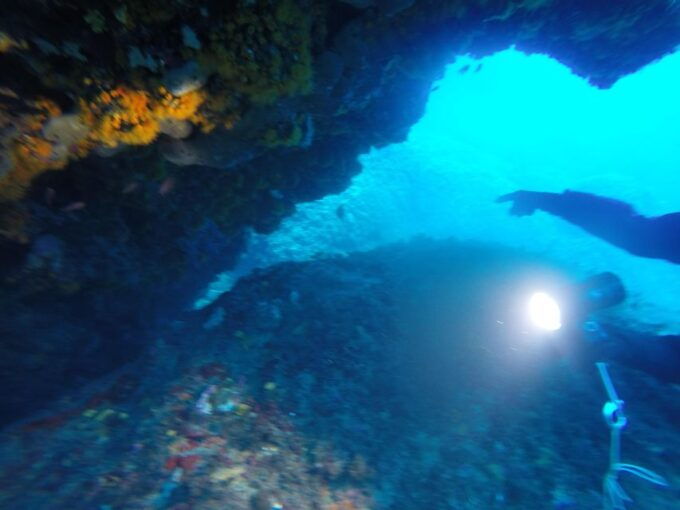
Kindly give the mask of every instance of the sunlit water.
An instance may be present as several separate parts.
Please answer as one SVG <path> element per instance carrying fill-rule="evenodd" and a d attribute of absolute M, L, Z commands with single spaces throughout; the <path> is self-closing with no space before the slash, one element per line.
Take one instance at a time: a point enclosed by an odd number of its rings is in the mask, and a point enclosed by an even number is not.
<path fill-rule="evenodd" d="M 680 210 L 680 110 L 676 87 L 680 73 L 680 52 L 620 80 L 610 90 L 598 90 L 554 60 L 542 55 L 526 56 L 512 49 L 478 61 L 460 58 L 447 69 L 445 78 L 434 86 L 424 117 L 412 128 L 407 141 L 361 156 L 363 170 L 346 192 L 304 205 L 271 237 L 255 236 L 256 247 L 243 256 L 244 269 L 254 262 L 268 264 L 286 260 L 304 260 L 320 253 L 339 253 L 361 250 L 419 235 L 489 241 L 542 253 L 570 266 L 578 275 L 607 270 L 619 274 L 631 295 L 621 313 L 643 323 L 660 325 L 666 331 L 680 331 L 680 267 L 663 261 L 635 257 L 589 235 L 562 220 L 540 212 L 529 218 L 508 217 L 507 206 L 493 203 L 498 195 L 518 189 L 562 192 L 565 188 L 595 193 L 628 201 L 644 214 L 653 215 Z M 203 304 L 231 285 L 240 271 L 222 276 L 209 290 Z"/>

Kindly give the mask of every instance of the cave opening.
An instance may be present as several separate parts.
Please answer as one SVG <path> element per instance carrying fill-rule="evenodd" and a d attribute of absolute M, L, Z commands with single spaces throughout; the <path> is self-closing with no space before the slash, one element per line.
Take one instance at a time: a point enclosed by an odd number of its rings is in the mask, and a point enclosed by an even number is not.
<path fill-rule="evenodd" d="M 607 270 L 620 274 L 631 294 L 624 312 L 641 324 L 653 324 L 672 331 L 680 308 L 680 286 L 675 266 L 663 261 L 636 257 L 591 236 L 571 224 L 543 213 L 520 219 L 508 216 L 506 208 L 493 203 L 496 196 L 519 189 L 559 192 L 569 188 L 630 202 L 641 214 L 658 215 L 678 210 L 675 182 L 680 161 L 680 136 L 675 128 L 680 117 L 680 106 L 674 99 L 674 84 L 680 74 L 680 53 L 672 54 L 616 82 L 610 89 L 598 89 L 547 55 L 527 55 L 512 48 L 484 58 L 460 57 L 445 70 L 445 76 L 433 85 L 424 116 L 412 127 L 406 141 L 361 155 L 362 171 L 345 192 L 298 206 L 298 211 L 270 236 L 255 235 L 237 270 L 220 276 L 198 303 L 203 306 L 233 284 L 236 278 L 253 267 L 288 260 L 304 260 L 321 253 L 347 253 L 422 235 L 438 238 L 455 237 L 463 240 L 486 241 L 539 253 L 570 266 L 581 275 Z"/>

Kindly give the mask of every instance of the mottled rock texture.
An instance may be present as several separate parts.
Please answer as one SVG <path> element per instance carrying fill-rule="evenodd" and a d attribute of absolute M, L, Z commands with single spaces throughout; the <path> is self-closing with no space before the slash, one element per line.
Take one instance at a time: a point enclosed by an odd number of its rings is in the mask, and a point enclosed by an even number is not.
<path fill-rule="evenodd" d="M 215 272 L 231 265 L 239 252 L 248 228 L 269 233 L 300 203 L 342 190 L 360 169 L 355 157 L 370 148 L 403 140 L 409 127 L 421 116 L 432 83 L 458 54 L 486 55 L 514 44 L 522 51 L 548 53 L 601 88 L 670 51 L 680 42 L 680 16 L 670 0 L 631 1 L 554 0 L 366 1 L 260 0 L 187 2 L 180 0 L 7 0 L 0 7 L 0 323 L 2 341 L 0 414 L 6 422 L 89 378 L 120 365 L 155 339 L 159 328 L 190 303 Z"/>

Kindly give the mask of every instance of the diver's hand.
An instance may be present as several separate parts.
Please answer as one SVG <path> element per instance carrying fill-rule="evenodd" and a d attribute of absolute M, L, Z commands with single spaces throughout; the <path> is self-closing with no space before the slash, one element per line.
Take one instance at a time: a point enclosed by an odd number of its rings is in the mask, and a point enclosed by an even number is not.
<path fill-rule="evenodd" d="M 540 207 L 540 199 L 545 193 L 522 190 L 519 190 L 514 192 L 499 196 L 496 200 L 496 203 L 501 203 L 510 201 L 514 202 L 509 212 L 511 215 L 520 216 L 532 215 L 536 209 Z"/>

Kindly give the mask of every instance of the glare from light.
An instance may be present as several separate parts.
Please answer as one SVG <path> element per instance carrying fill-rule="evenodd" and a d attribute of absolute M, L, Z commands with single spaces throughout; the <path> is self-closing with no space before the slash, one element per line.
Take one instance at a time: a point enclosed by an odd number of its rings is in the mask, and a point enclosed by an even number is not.
<path fill-rule="evenodd" d="M 529 316 L 532 323 L 539 328 L 548 331 L 555 331 L 561 328 L 561 312 L 557 301 L 547 294 L 543 292 L 536 292 L 531 297 L 529 301 Z"/>

